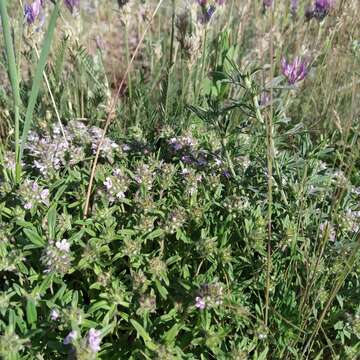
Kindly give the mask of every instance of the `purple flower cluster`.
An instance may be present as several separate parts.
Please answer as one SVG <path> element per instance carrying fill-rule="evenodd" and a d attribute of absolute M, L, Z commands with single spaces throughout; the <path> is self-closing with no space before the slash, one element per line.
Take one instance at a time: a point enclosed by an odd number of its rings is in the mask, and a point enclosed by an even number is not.
<path fill-rule="evenodd" d="M 125 192 L 127 191 L 130 184 L 130 180 L 128 176 L 122 171 L 119 169 L 115 169 L 112 175 L 107 177 L 103 183 L 106 189 L 109 199 L 110 202 L 120 201 L 121 199 L 125 198 Z"/>
<path fill-rule="evenodd" d="M 313 4 L 313 5 L 306 9 L 305 14 L 306 17 L 309 21 L 312 17 L 313 18 L 317 19 L 318 21 L 322 21 L 330 12 L 334 4 L 334 0 L 315 0 Z"/>
<path fill-rule="evenodd" d="M 205 24 L 209 23 L 215 12 L 217 6 L 221 6 L 225 4 L 225 0 L 217 0 L 213 1 L 210 5 L 208 0 L 197 0 L 197 2 L 201 8 L 201 14 L 199 15 L 199 19 L 200 23 Z"/>
<path fill-rule="evenodd" d="M 39 17 L 41 10 L 44 5 L 44 0 L 35 0 L 31 5 L 27 4 L 25 4 L 24 8 L 25 18 L 27 22 L 29 25 L 33 24 L 38 17 Z"/>
<path fill-rule="evenodd" d="M 27 210 L 31 209 L 35 207 L 41 203 L 49 207 L 49 190 L 41 187 L 39 185 L 36 181 L 32 181 L 27 178 L 20 186 L 18 192 L 21 199 L 24 204 L 24 208 Z"/>
<path fill-rule="evenodd" d="M 33 163 L 33 167 L 39 171 L 44 177 L 50 177 L 55 172 L 66 166 L 72 166 L 84 160 L 87 155 L 89 146 L 93 155 L 96 152 L 103 130 L 96 127 L 87 127 L 82 123 L 78 121 L 71 121 L 61 132 L 59 126 L 54 126 L 51 131 L 43 131 L 42 133 L 30 132 L 27 143 L 25 147 L 26 153 L 31 159 Z M 114 154 L 120 151 L 120 146 L 110 139 L 106 137 L 103 142 L 101 147 L 100 154 L 101 158 L 106 158 L 109 162 L 113 162 Z"/>
<path fill-rule="evenodd" d="M 291 0 L 291 4 L 290 9 L 291 14 L 294 16 L 296 15 L 298 8 L 298 0 Z"/>
<path fill-rule="evenodd" d="M 87 339 L 87 343 L 90 350 L 94 353 L 98 352 L 100 349 L 101 337 L 101 333 L 100 331 L 93 328 L 91 328 L 88 333 Z"/>
<path fill-rule="evenodd" d="M 263 0 L 263 7 L 266 8 L 271 7 L 273 4 L 273 0 Z"/>
<path fill-rule="evenodd" d="M 77 332 L 74 330 L 73 330 L 64 338 L 63 343 L 64 345 L 68 345 L 72 343 L 75 339 L 76 341 L 77 336 Z"/>
<path fill-rule="evenodd" d="M 224 288 L 222 284 L 217 282 L 210 284 L 203 284 L 200 289 L 199 294 L 195 299 L 195 307 L 201 310 L 206 308 L 217 307 L 223 303 L 223 296 Z"/>
<path fill-rule="evenodd" d="M 25 4 L 24 8 L 24 12 L 25 18 L 28 24 L 29 25 L 33 24 L 37 19 L 40 16 L 42 8 L 45 6 L 45 0 L 36 0 L 31 4 Z M 79 7 L 79 0 L 64 0 L 64 2 L 67 8 L 73 13 L 75 9 Z"/>
<path fill-rule="evenodd" d="M 292 85 L 304 79 L 308 73 L 308 63 L 304 61 L 302 61 L 300 57 L 296 57 L 293 62 L 289 62 L 284 58 L 281 59 L 281 69 L 283 74 L 287 79 L 289 84 Z"/>
<path fill-rule="evenodd" d="M 330 12 L 332 5 L 332 0 L 315 0 L 314 7 L 314 17 L 319 20 L 321 20 Z"/>
<path fill-rule="evenodd" d="M 45 268 L 44 273 L 56 273 L 65 274 L 69 271 L 71 264 L 71 259 L 70 244 L 67 239 L 63 239 L 63 240 L 55 242 L 50 239 L 48 244 L 44 250 L 41 257 L 41 261 Z"/>
<path fill-rule="evenodd" d="M 73 13 L 75 9 L 79 7 L 79 4 L 80 0 L 64 0 L 64 2 L 68 9 Z"/>

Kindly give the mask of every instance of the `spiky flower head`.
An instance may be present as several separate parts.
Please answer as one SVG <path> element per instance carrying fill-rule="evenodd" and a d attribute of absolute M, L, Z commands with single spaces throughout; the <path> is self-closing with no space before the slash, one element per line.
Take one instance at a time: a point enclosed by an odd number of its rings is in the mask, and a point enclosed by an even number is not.
<path fill-rule="evenodd" d="M 287 62 L 287 60 L 283 57 L 281 60 L 281 69 L 283 74 L 287 79 L 289 84 L 292 85 L 304 79 L 308 73 L 308 63 L 302 60 L 300 57 L 296 57 L 293 62 Z"/>

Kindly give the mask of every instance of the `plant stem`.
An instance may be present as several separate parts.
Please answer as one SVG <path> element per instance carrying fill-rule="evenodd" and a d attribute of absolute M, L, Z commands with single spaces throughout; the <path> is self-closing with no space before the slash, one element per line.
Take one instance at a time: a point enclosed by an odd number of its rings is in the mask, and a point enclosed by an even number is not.
<path fill-rule="evenodd" d="M 14 53 L 13 41 L 11 33 L 9 18 L 7 11 L 7 0 L 0 0 L 0 12 L 3 30 L 4 41 L 8 62 L 8 73 L 12 88 L 12 92 L 14 103 L 14 112 L 15 134 L 15 157 L 16 161 L 15 172 L 15 182 L 19 183 L 21 175 L 20 143 L 19 129 L 20 117 L 20 107 L 21 101 L 20 97 L 19 80 L 19 75 L 17 69 L 16 61 Z"/>

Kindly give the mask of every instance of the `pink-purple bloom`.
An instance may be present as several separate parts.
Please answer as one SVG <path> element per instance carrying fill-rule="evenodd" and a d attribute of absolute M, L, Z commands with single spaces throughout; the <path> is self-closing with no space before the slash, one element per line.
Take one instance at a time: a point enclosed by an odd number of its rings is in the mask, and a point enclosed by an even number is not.
<path fill-rule="evenodd" d="M 29 25 L 33 24 L 38 17 L 39 17 L 41 9 L 44 4 L 44 0 L 35 0 L 31 5 L 27 4 L 25 4 L 24 11 L 26 20 Z"/>
<path fill-rule="evenodd" d="M 321 20 L 330 12 L 332 5 L 332 0 L 315 0 L 314 7 L 314 17 L 319 20 Z"/>
<path fill-rule="evenodd" d="M 273 0 L 263 0 L 263 4 L 264 8 L 271 7 L 273 3 Z"/>
<path fill-rule="evenodd" d="M 205 309 L 206 305 L 205 299 L 202 297 L 197 296 L 195 299 L 196 303 L 195 302 L 195 307 L 202 310 Z"/>
<path fill-rule="evenodd" d="M 59 317 L 60 316 L 58 311 L 56 309 L 52 309 L 50 313 L 50 318 L 52 321 L 56 321 Z"/>
<path fill-rule="evenodd" d="M 65 4 L 71 12 L 74 12 L 75 8 L 78 8 L 79 6 L 79 0 L 64 0 Z"/>
<path fill-rule="evenodd" d="M 291 0 L 291 4 L 290 9 L 291 14 L 295 16 L 297 12 L 298 6 L 298 0 Z"/>
<path fill-rule="evenodd" d="M 91 328 L 88 333 L 88 337 L 87 339 L 90 350 L 95 353 L 99 351 L 100 349 L 101 336 L 101 332 L 100 331 L 93 328 Z"/>
<path fill-rule="evenodd" d="M 67 345 L 73 342 L 77 337 L 77 332 L 74 330 L 73 330 L 64 338 L 63 343 L 65 345 Z"/>
<path fill-rule="evenodd" d="M 283 74 L 287 79 L 289 84 L 292 85 L 304 79 L 306 76 L 308 72 L 308 63 L 304 61 L 299 57 L 296 57 L 292 63 L 291 62 L 287 62 L 285 58 L 281 58 L 281 69 Z"/>

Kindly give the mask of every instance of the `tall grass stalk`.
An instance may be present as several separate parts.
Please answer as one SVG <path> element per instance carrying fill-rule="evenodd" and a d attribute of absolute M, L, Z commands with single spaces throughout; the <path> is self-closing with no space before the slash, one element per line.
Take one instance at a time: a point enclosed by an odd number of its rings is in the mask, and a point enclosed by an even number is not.
<path fill-rule="evenodd" d="M 51 44 L 53 37 L 57 19 L 59 15 L 60 7 L 60 1 L 57 1 L 51 16 L 47 32 L 46 31 L 45 37 L 40 55 L 39 61 L 36 67 L 35 74 L 31 91 L 30 96 L 29 102 L 27 107 L 23 129 L 21 138 L 20 153 L 19 160 L 21 161 L 23 155 L 24 149 L 29 131 L 30 130 L 33 118 L 33 114 L 42 81 L 43 75 L 47 60 L 50 50 Z"/>
<path fill-rule="evenodd" d="M 15 180 L 17 184 L 20 180 L 21 174 L 21 164 L 19 131 L 20 123 L 20 109 L 21 101 L 20 97 L 19 78 L 19 74 L 17 70 L 16 60 L 14 53 L 13 41 L 11 33 L 9 18 L 7 11 L 7 0 L 0 0 L 0 13 L 2 24 L 5 47 L 7 58 L 8 73 L 12 88 L 12 95 L 14 103 L 14 120 L 15 142 L 15 156 L 16 160 L 15 171 Z"/>
<path fill-rule="evenodd" d="M 159 1 L 147 25 L 144 30 L 142 35 L 135 49 L 131 59 L 123 76 L 122 80 L 112 101 L 110 106 L 109 111 L 103 131 L 102 136 L 98 144 L 97 149 L 94 160 L 92 165 L 91 170 L 85 203 L 84 208 L 84 217 L 87 217 L 88 212 L 90 203 L 90 199 L 92 190 L 92 186 L 95 175 L 97 165 L 100 153 L 101 147 L 103 143 L 109 126 L 113 117 L 113 114 L 119 98 L 123 84 L 131 69 L 133 63 L 142 43 L 144 41 L 146 34 L 150 28 L 154 18 L 161 6 L 163 0 L 159 0 Z"/>

